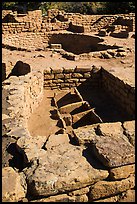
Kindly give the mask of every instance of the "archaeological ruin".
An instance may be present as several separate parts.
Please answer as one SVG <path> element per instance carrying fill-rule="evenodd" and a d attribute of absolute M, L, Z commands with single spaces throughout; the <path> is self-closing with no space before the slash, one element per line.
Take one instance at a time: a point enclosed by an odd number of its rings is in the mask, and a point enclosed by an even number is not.
<path fill-rule="evenodd" d="M 111 15 L 85 15 L 77 13 L 68 13 L 55 9 L 50 9 L 46 16 L 42 16 L 41 10 L 28 11 L 25 15 L 9 10 L 2 10 L 2 202 L 8 202 L 135 202 L 135 55 L 135 13 Z"/>

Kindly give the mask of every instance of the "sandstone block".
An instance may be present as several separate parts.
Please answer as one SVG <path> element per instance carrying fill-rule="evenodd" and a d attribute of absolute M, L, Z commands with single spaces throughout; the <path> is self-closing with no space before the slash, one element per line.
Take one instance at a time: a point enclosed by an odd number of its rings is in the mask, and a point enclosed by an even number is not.
<path fill-rule="evenodd" d="M 89 72 L 92 70 L 92 67 L 87 66 L 89 67 L 85 66 L 86 67 L 82 66 L 76 66 L 75 72 L 77 72 L 81 73 L 82 71 L 82 73 Z"/>
<path fill-rule="evenodd" d="M 127 190 L 127 191 L 122 193 L 122 195 L 118 201 L 119 202 L 129 202 L 129 203 L 131 202 L 135 202 L 135 190 Z"/>
<path fill-rule="evenodd" d="M 66 113 L 70 113 L 75 109 L 80 107 L 86 102 L 81 101 L 79 102 L 71 103 L 63 106 L 59 108 L 59 112 L 62 114 Z"/>
<path fill-rule="evenodd" d="M 60 194 L 62 195 L 49 196 L 49 197 L 36 200 L 30 201 L 33 202 L 86 202 L 88 201 L 88 197 L 86 195 L 76 196 L 70 196 L 66 194 Z"/>
<path fill-rule="evenodd" d="M 134 188 L 135 184 L 135 177 L 133 176 L 131 176 L 126 179 L 125 179 L 118 181 L 100 181 L 95 184 L 92 186 L 89 194 L 91 199 L 94 200 L 101 198 L 109 197 L 114 196 L 120 193 L 128 190 L 132 188 Z"/>
<path fill-rule="evenodd" d="M 132 121 L 126 121 L 123 123 L 124 133 L 128 138 L 131 144 L 134 145 L 135 145 L 135 121 L 134 120 Z"/>
<path fill-rule="evenodd" d="M 96 136 L 96 132 L 95 132 L 97 128 L 98 124 L 93 124 L 95 125 L 90 125 L 82 127 L 80 127 L 76 129 L 73 130 L 73 133 L 76 140 L 78 141 L 79 145 L 86 144 L 84 143 L 89 143 L 94 140 L 94 139 Z"/>
<path fill-rule="evenodd" d="M 52 74 L 53 73 L 58 73 L 59 74 L 63 72 L 63 68 L 59 68 L 55 67 L 57 68 L 53 67 L 51 69 Z"/>
<path fill-rule="evenodd" d="M 3 202 L 7 201 L 8 202 L 17 202 L 25 197 L 26 193 L 25 190 L 21 184 L 21 179 L 20 175 L 17 172 L 16 173 L 12 167 L 4 167 L 2 170 L 2 198 Z"/>
<path fill-rule="evenodd" d="M 59 134 L 57 135 L 50 135 L 47 142 L 46 141 L 45 148 L 48 150 L 55 148 L 53 147 L 64 144 L 69 144 L 69 139 L 68 134 Z"/>
<path fill-rule="evenodd" d="M 54 74 L 48 74 L 44 75 L 44 80 L 47 80 L 54 79 Z"/>
<path fill-rule="evenodd" d="M 99 135 L 108 136 L 115 136 L 117 137 L 123 133 L 122 123 L 120 122 L 115 122 L 111 123 L 103 123 L 98 125 L 98 127 L 97 131 Z"/>
<path fill-rule="evenodd" d="M 115 168 L 111 168 L 109 171 L 111 172 L 109 172 L 110 174 L 109 175 L 111 180 L 117 180 L 126 178 L 130 176 L 130 174 L 134 174 L 135 172 L 135 164 L 131 164 L 133 165 L 127 165 Z"/>
<path fill-rule="evenodd" d="M 97 157 L 105 166 L 112 167 L 116 167 L 125 165 L 129 164 L 133 164 L 135 161 L 135 150 L 133 146 L 126 140 L 124 135 L 123 135 L 119 137 L 105 136 L 96 137 L 95 140 L 92 145 L 93 145 L 93 149 L 94 153 Z"/>
<path fill-rule="evenodd" d="M 64 144 L 53 146 L 52 145 L 52 149 L 48 149 L 43 157 L 39 157 L 32 163 L 31 167 L 28 168 L 24 170 L 26 172 L 24 172 L 27 177 L 28 188 L 32 187 L 31 188 L 31 192 L 29 192 L 33 195 L 42 195 L 44 196 L 55 195 L 59 193 L 64 193 L 67 191 L 71 191 L 86 187 L 87 186 L 94 183 L 99 180 L 105 179 L 108 175 L 108 171 L 107 170 L 97 169 L 92 166 L 87 162 L 86 158 L 82 156 L 82 148 L 77 146 L 73 146 L 73 145 L 66 143 L 62 143 Z M 57 145 L 59 142 L 58 140 Z"/>
<path fill-rule="evenodd" d="M 83 78 L 83 75 L 79 73 L 72 73 L 72 78 Z"/>

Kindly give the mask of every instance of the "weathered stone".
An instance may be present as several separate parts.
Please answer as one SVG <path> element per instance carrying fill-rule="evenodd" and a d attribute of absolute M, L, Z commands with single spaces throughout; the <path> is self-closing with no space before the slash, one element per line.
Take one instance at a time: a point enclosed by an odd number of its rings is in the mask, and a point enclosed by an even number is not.
<path fill-rule="evenodd" d="M 18 139 L 22 137 L 30 137 L 30 134 L 28 130 L 24 128 L 20 127 L 15 127 L 17 128 L 12 128 L 12 130 L 6 134 L 9 136 L 17 139 Z"/>
<path fill-rule="evenodd" d="M 72 78 L 83 78 L 83 75 L 80 73 L 72 73 Z"/>
<path fill-rule="evenodd" d="M 80 107 L 86 102 L 84 101 L 79 101 L 81 102 L 70 103 L 72 104 L 65 105 L 59 108 L 60 113 L 62 114 L 66 113 L 70 113 L 75 109 Z"/>
<path fill-rule="evenodd" d="M 44 80 L 47 80 L 54 79 L 54 74 L 45 74 L 44 76 Z"/>
<path fill-rule="evenodd" d="M 42 149 L 41 149 L 45 142 L 46 142 L 47 138 L 47 137 L 40 136 L 37 136 L 28 138 L 24 137 L 21 137 L 21 138 L 17 140 L 17 149 L 24 157 L 24 164 L 27 164 L 28 163 L 35 158 L 39 158 L 37 157 L 45 155 L 45 151 Z"/>
<path fill-rule="evenodd" d="M 60 145 L 61 144 L 69 144 L 69 139 L 68 134 L 60 134 L 56 135 L 52 134 L 54 135 L 50 135 L 47 142 L 46 141 L 45 147 L 47 150 L 51 150 L 56 146 Z"/>
<path fill-rule="evenodd" d="M 12 167 L 4 167 L 2 170 L 2 201 L 5 202 L 5 201 L 10 202 L 17 202 L 25 197 L 26 193 L 26 192 L 22 185 L 21 184 L 21 179 L 20 175 L 16 172 L 14 170 Z"/>
<path fill-rule="evenodd" d="M 119 197 L 121 198 L 117 201 L 120 202 L 130 202 L 128 203 L 133 202 L 135 202 L 135 190 L 127 190 L 127 191 L 122 193 L 122 196 Z"/>
<path fill-rule="evenodd" d="M 74 124 L 80 120 L 86 120 L 86 116 L 88 119 L 87 119 L 89 123 L 90 120 L 91 124 L 99 123 L 102 122 L 101 118 L 95 113 L 93 109 L 89 109 L 91 110 L 86 110 L 82 112 L 74 114 L 73 116 L 72 114 L 72 120 L 73 124 Z"/>
<path fill-rule="evenodd" d="M 46 196 L 51 195 L 55 195 L 62 192 L 71 191 L 86 187 L 87 186 L 94 183 L 99 180 L 105 179 L 108 175 L 108 171 L 100 169 L 97 169 L 93 167 L 87 162 L 86 158 L 82 156 L 82 148 L 65 143 L 59 143 L 59 141 L 57 141 L 57 145 L 56 146 L 52 146 L 52 149 L 48 149 L 43 156 L 39 157 L 37 157 L 37 162 L 33 162 L 30 168 L 28 168 L 24 170 L 27 177 L 28 188 L 31 188 L 31 192 L 29 192 L 33 195 L 41 195 Z M 48 146 L 48 141 L 47 144 Z"/>
<path fill-rule="evenodd" d="M 90 72 L 92 69 L 92 67 L 88 66 L 76 66 L 75 72 L 81 72 L 79 73 L 83 72 L 81 73 Z"/>
<path fill-rule="evenodd" d="M 84 143 L 89 143 L 94 140 L 94 139 L 96 136 L 96 132 L 95 132 L 98 125 L 99 124 L 93 124 L 95 125 L 90 125 L 82 127 L 80 127 L 76 129 L 73 130 L 74 138 L 78 141 L 79 145 L 86 144 Z"/>
<path fill-rule="evenodd" d="M 115 196 L 114 196 L 102 199 L 91 201 L 94 202 L 117 202 L 119 197 L 119 195 Z"/>
<path fill-rule="evenodd" d="M 76 196 L 69 196 L 66 194 L 62 194 L 60 195 L 51 196 L 49 197 L 40 199 L 31 201 L 29 202 L 86 202 L 88 201 L 88 197 L 86 195 Z"/>
<path fill-rule="evenodd" d="M 131 176 L 126 179 L 125 179 L 118 181 L 99 181 L 92 186 L 90 191 L 89 194 L 91 200 L 95 200 L 101 198 L 109 197 L 113 196 L 130 189 L 134 188 L 135 184 L 135 177 L 133 176 Z"/>
<path fill-rule="evenodd" d="M 57 68 L 52 67 L 51 70 L 52 73 L 57 73 L 55 74 L 59 73 L 59 74 L 63 72 L 63 68 L 59 68 L 55 67 Z"/>
<path fill-rule="evenodd" d="M 134 174 L 135 172 L 135 164 L 131 164 L 133 165 L 127 165 L 115 168 L 110 169 L 110 175 L 109 175 L 111 180 L 117 180 L 126 178 L 130 176 L 130 174 Z"/>
<path fill-rule="evenodd" d="M 100 135 L 106 136 L 110 136 L 114 137 L 115 136 L 117 137 L 123 133 L 123 130 L 121 122 L 114 122 L 112 123 L 103 123 L 98 125 L 97 133 Z"/>
<path fill-rule="evenodd" d="M 111 59 L 112 57 L 112 55 L 105 51 L 103 52 L 101 52 L 102 57 L 105 59 Z"/>
<path fill-rule="evenodd" d="M 124 133 L 128 138 L 131 144 L 135 146 L 135 121 L 126 121 L 123 123 Z"/>
<path fill-rule="evenodd" d="M 68 195 L 72 196 L 81 195 L 87 194 L 89 191 L 89 187 L 84 187 L 86 188 L 82 188 L 78 190 L 73 191 L 68 193 Z"/>
<path fill-rule="evenodd" d="M 131 164 L 135 162 L 135 150 L 133 146 L 123 137 L 125 137 L 124 135 L 120 137 L 104 136 L 96 137 L 92 145 L 93 145 L 93 149 L 94 153 L 97 157 L 105 166 L 112 167 L 116 167 L 124 165 Z"/>

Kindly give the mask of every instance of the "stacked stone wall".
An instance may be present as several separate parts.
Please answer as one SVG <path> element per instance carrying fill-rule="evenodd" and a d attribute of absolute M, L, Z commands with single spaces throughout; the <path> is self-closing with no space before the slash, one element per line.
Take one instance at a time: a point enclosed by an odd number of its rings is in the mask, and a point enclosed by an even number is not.
<path fill-rule="evenodd" d="M 91 87 L 100 86 L 100 69 L 97 69 L 95 72 L 92 66 L 91 67 L 87 67 L 81 68 L 83 67 L 65 68 L 57 69 L 51 68 L 47 70 L 44 71 L 44 86 L 45 88 L 56 89 L 56 88 L 63 89 L 74 87 L 76 87 L 82 84 L 84 85 L 82 86 L 88 86 L 89 88 Z"/>
<path fill-rule="evenodd" d="M 103 69 L 102 70 L 102 85 L 105 90 L 109 92 L 109 93 L 112 97 L 121 107 L 124 110 L 133 118 L 135 118 L 135 89 L 134 85 L 133 87 L 126 83 L 122 80 L 109 72 Z"/>
<path fill-rule="evenodd" d="M 50 11 L 47 16 L 42 18 L 42 14 L 40 10 L 35 10 L 37 11 L 30 11 L 29 10 L 27 14 L 17 14 L 9 11 L 5 13 L 3 10 L 3 17 L 4 19 L 5 15 L 9 13 L 13 15 L 15 19 L 18 23 L 3 23 L 2 28 L 2 32 L 5 33 L 10 32 L 10 33 L 30 31 L 31 32 L 35 31 L 46 32 L 54 30 L 65 30 L 69 28 L 69 23 L 71 22 L 73 26 L 72 27 L 72 31 L 74 30 L 79 32 L 79 28 L 82 32 L 96 32 L 103 28 L 108 26 L 114 23 L 114 22 L 118 17 L 122 17 L 121 23 L 125 25 L 125 22 L 128 26 L 130 31 L 135 30 L 135 17 L 134 13 L 129 14 L 109 15 L 85 15 L 77 13 L 76 14 L 72 13 L 64 13 L 64 12 L 60 14 L 61 11 L 58 10 L 51 13 Z M 60 21 L 58 16 L 60 16 L 66 20 L 64 20 Z M 81 28 L 77 27 L 77 29 L 76 26 L 81 26 Z"/>
<path fill-rule="evenodd" d="M 9 110 L 10 112 L 8 116 L 8 121 L 3 121 L 3 125 L 5 124 L 8 128 L 7 130 L 9 133 L 10 129 L 14 129 L 22 127 L 23 128 L 27 128 L 27 121 L 30 116 L 35 109 L 39 104 L 42 99 L 43 95 L 43 73 L 39 72 L 34 72 L 33 70 L 33 72 L 26 74 L 27 75 L 16 77 L 18 76 L 12 76 L 7 79 L 3 82 L 3 90 L 7 90 L 8 95 L 3 97 L 4 100 L 7 100 L 8 104 L 10 104 Z M 6 115 L 5 113 L 2 114 Z"/>

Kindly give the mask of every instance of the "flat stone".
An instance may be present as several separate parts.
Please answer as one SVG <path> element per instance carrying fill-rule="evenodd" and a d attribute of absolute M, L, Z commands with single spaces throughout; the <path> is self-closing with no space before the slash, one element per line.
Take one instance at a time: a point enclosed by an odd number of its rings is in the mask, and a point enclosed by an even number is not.
<path fill-rule="evenodd" d="M 111 123 L 103 123 L 98 125 L 98 127 L 97 131 L 99 135 L 106 136 L 110 136 L 114 137 L 114 136 L 118 137 L 119 135 L 123 134 L 123 132 L 122 123 L 120 122 L 115 122 Z"/>
<path fill-rule="evenodd" d="M 59 112 L 62 114 L 66 113 L 70 113 L 75 109 L 80 107 L 85 103 L 87 102 L 85 101 L 81 101 L 79 102 L 71 103 L 63 106 L 59 108 Z"/>
<path fill-rule="evenodd" d="M 116 167 L 135 163 L 135 150 L 133 146 L 126 140 L 125 141 L 125 136 L 118 137 L 106 136 L 99 136 L 101 137 L 96 137 L 93 143 L 92 142 L 92 146 L 94 153 L 97 157 L 105 166 L 112 167 Z"/>
<path fill-rule="evenodd" d="M 119 195 L 117 196 L 112 196 L 110 197 L 97 200 L 92 201 L 94 202 L 117 202 L 119 197 Z"/>
<path fill-rule="evenodd" d="M 17 143 L 17 149 L 24 157 L 24 164 L 26 164 L 30 162 L 35 158 L 38 158 L 44 155 L 45 155 L 45 150 L 43 149 L 42 148 L 47 139 L 47 137 L 39 136 L 34 136 L 36 137 L 25 138 L 27 137 L 22 137 L 18 139 L 16 145 Z"/>
<path fill-rule="evenodd" d="M 62 73 L 63 72 L 63 68 L 62 67 L 60 68 L 55 67 L 57 68 L 54 67 L 51 67 L 51 72 L 54 73 Z"/>
<path fill-rule="evenodd" d="M 82 72 L 82 73 L 86 72 L 90 72 L 92 69 L 92 67 L 88 66 L 76 66 L 75 72 Z"/>
<path fill-rule="evenodd" d="M 70 142 L 68 135 L 69 134 L 60 134 L 56 135 L 52 134 L 54 135 L 50 135 L 47 142 L 46 141 L 45 148 L 48 150 L 52 150 L 53 148 L 58 146 L 61 145 L 69 144 L 69 140 Z"/>
<path fill-rule="evenodd" d="M 71 145 L 71 144 L 64 142 L 63 141 L 60 145 L 58 140 L 57 141 L 57 146 L 51 146 L 53 147 L 48 149 L 48 141 L 47 144 L 47 150 L 43 156 L 37 157 L 37 158 L 33 160 L 31 167 L 27 168 L 24 172 L 27 178 L 28 188 L 31 188 L 31 192 L 29 192 L 33 195 L 37 195 L 48 196 L 55 195 L 59 193 L 64 193 L 67 191 L 71 191 L 80 189 L 85 187 L 96 182 L 96 181 L 104 179 L 108 176 L 108 172 L 107 170 L 97 169 L 92 166 L 83 155 L 83 149 L 80 147 Z"/>
<path fill-rule="evenodd" d="M 95 136 L 96 138 L 96 133 L 95 131 L 98 125 L 99 124 L 93 124 L 95 125 L 90 125 L 82 127 L 80 127 L 76 129 L 73 130 L 74 137 L 78 142 L 79 146 L 80 145 L 84 144 L 89 143 L 94 140 Z"/>
<path fill-rule="evenodd" d="M 2 170 L 2 201 L 5 202 L 5 201 L 10 202 L 17 202 L 25 197 L 26 193 L 25 190 L 21 184 L 21 179 L 20 175 L 16 172 L 15 171 L 12 167 L 4 167 Z"/>
<path fill-rule="evenodd" d="M 135 184 L 135 177 L 133 176 L 131 176 L 126 179 L 125 179 L 118 181 L 99 181 L 92 186 L 90 191 L 89 194 L 91 200 L 95 200 L 101 198 L 109 197 L 114 196 L 120 193 L 128 190 L 132 188 L 134 188 Z"/>
<path fill-rule="evenodd" d="M 117 180 L 126 178 L 130 176 L 130 175 L 135 173 L 135 164 L 131 164 L 133 165 L 127 165 L 115 168 L 110 169 L 110 175 L 109 175 L 111 180 Z"/>
<path fill-rule="evenodd" d="M 20 127 L 15 127 L 17 128 L 12 128 L 12 130 L 11 131 L 7 133 L 7 135 L 16 139 L 18 139 L 22 137 L 30 137 L 30 134 L 28 130 L 24 128 Z"/>

